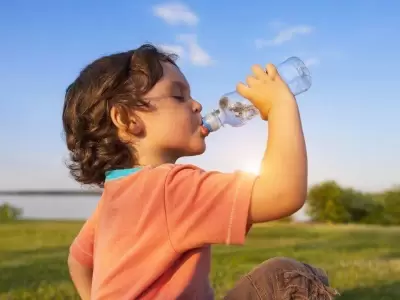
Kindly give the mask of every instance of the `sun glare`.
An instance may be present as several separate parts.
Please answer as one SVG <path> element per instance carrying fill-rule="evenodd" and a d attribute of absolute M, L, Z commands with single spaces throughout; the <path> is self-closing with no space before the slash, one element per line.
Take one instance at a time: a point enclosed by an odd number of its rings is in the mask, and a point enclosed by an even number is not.
<path fill-rule="evenodd" d="M 244 164 L 242 168 L 243 171 L 257 175 L 259 175 L 260 171 L 260 162 L 252 161 L 246 161 L 248 162 L 244 162 Z"/>

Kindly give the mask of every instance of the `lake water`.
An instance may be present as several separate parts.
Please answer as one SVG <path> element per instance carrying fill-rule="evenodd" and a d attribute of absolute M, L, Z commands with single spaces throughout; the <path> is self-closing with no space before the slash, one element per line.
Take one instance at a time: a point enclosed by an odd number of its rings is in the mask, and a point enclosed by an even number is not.
<path fill-rule="evenodd" d="M 100 196 L 49 196 L 45 195 L 43 196 L 0 196 L 0 204 L 7 202 L 12 205 L 23 209 L 23 218 L 56 219 L 87 219 L 95 208 Z M 296 219 L 302 220 L 306 220 L 308 219 L 304 212 L 306 208 L 304 208 L 295 214 Z"/>
<path fill-rule="evenodd" d="M 23 218 L 56 219 L 85 219 L 90 216 L 101 196 L 47 196 L 49 195 L 40 196 L 0 196 L 0 204 L 7 202 L 12 205 L 23 209 Z"/>

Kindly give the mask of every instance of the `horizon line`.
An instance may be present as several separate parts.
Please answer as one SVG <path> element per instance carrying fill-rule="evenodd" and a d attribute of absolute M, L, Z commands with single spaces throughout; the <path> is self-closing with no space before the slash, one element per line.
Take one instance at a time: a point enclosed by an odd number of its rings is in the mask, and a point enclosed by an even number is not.
<path fill-rule="evenodd" d="M 102 190 L 98 189 L 92 190 L 60 189 L 49 190 L 37 189 L 39 190 L 31 189 L 28 189 L 24 190 L 0 190 L 0 196 L 21 196 L 42 195 L 77 195 L 84 196 L 97 195 L 101 195 L 102 191 Z"/>

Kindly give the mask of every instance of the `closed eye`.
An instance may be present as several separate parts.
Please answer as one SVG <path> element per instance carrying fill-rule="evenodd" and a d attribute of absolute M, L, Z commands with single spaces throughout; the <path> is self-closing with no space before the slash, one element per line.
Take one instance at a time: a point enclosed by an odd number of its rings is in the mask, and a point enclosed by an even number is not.
<path fill-rule="evenodd" d="M 183 102 L 187 99 L 183 96 L 172 96 L 173 98 L 181 102 Z"/>

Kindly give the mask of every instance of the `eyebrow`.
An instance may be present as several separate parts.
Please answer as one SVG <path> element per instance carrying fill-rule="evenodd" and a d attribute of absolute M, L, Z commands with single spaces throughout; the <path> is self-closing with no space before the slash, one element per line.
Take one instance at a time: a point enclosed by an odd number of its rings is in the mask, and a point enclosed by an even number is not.
<path fill-rule="evenodd" d="M 180 81 L 172 81 L 169 83 L 173 86 L 177 86 L 183 89 L 189 89 L 190 91 L 190 87 L 189 85 L 184 83 Z"/>

